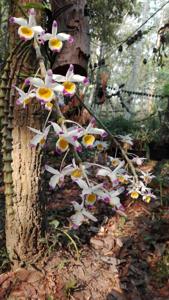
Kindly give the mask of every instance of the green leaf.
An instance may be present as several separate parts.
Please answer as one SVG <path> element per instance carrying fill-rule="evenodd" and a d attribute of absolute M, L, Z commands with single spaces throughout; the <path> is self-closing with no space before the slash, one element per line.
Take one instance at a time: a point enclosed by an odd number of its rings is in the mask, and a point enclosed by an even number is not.
<path fill-rule="evenodd" d="M 59 221 L 58 220 L 54 220 L 49 223 L 49 224 L 55 227 L 56 229 L 59 225 Z"/>
<path fill-rule="evenodd" d="M 36 9 L 43 10 L 47 7 L 46 6 L 40 3 L 35 3 L 32 2 L 28 3 L 24 5 L 21 6 L 26 9 L 35 8 Z"/>

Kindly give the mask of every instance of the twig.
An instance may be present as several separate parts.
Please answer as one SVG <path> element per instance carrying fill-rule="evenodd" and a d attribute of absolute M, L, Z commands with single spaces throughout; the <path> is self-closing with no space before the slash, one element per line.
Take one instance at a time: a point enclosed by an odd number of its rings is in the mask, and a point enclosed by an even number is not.
<path fill-rule="evenodd" d="M 111 139 L 120 150 L 123 156 L 127 162 L 136 181 L 137 183 L 138 181 L 138 177 L 134 166 L 130 159 L 128 157 L 126 153 L 120 144 L 112 134 L 110 131 L 104 124 L 95 114 L 89 107 L 85 104 L 84 103 L 78 95 L 76 93 L 76 96 L 80 102 L 85 108 L 96 120 L 103 129 L 107 132 Z"/>

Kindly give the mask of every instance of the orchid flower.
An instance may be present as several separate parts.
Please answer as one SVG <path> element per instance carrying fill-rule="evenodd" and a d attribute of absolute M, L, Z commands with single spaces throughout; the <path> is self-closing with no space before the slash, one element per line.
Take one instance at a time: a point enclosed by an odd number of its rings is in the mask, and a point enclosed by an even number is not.
<path fill-rule="evenodd" d="M 128 184 L 130 179 L 133 177 L 127 174 L 118 174 L 118 175 L 117 178 L 118 176 L 118 181 L 122 184 Z"/>
<path fill-rule="evenodd" d="M 115 206 L 118 210 L 119 209 L 123 206 L 122 205 L 120 201 L 120 198 L 118 196 L 125 190 L 122 188 L 120 189 L 119 189 L 115 191 L 114 190 L 110 192 L 109 193 L 109 203 L 111 206 Z"/>
<path fill-rule="evenodd" d="M 58 125 L 57 123 L 51 122 L 52 125 L 55 132 L 58 136 L 59 137 L 56 144 L 56 150 L 59 154 L 62 153 L 66 152 L 68 149 L 70 144 L 74 146 L 77 151 L 81 152 L 82 149 L 80 144 L 77 140 L 79 136 L 79 128 L 69 128 L 69 130 L 66 130 L 63 126 L 63 128 Z"/>
<path fill-rule="evenodd" d="M 80 179 L 84 176 L 84 171 L 88 166 L 84 164 L 83 165 L 82 163 L 80 168 L 76 163 L 74 159 L 72 161 L 72 165 L 69 166 L 69 175 L 70 175 L 72 180 L 75 181 L 79 180 Z"/>
<path fill-rule="evenodd" d="M 156 197 L 151 191 L 151 189 L 148 190 L 150 191 L 145 192 L 147 193 L 142 194 L 143 201 L 148 202 L 146 203 L 150 203 L 150 202 L 152 198 L 156 199 Z"/>
<path fill-rule="evenodd" d="M 139 177 L 146 183 L 144 184 L 149 184 L 153 178 L 155 178 L 154 174 L 153 176 L 152 173 L 148 172 L 144 172 L 141 170 L 139 171 L 143 174 Z"/>
<path fill-rule="evenodd" d="M 53 83 L 53 74 L 52 70 L 48 70 L 46 73 L 45 79 L 43 82 L 43 80 L 39 78 L 31 77 L 27 78 L 25 81 L 26 84 L 32 85 L 37 88 L 36 91 L 36 98 L 42 102 L 42 103 L 46 103 L 46 104 L 54 99 L 55 95 L 54 92 L 63 92 L 63 88 L 62 85 L 55 83 Z"/>
<path fill-rule="evenodd" d="M 34 9 L 33 8 L 29 10 L 29 17 L 28 22 L 26 19 L 22 18 L 10 17 L 10 21 L 11 23 L 15 23 L 21 26 L 19 28 L 18 30 L 18 33 L 21 39 L 26 40 L 30 40 L 37 34 L 39 35 L 43 33 L 44 31 L 42 27 L 36 25 L 36 18 L 35 20 L 36 13 Z"/>
<path fill-rule="evenodd" d="M 63 87 L 64 89 L 63 91 L 64 95 L 69 96 L 70 96 L 74 95 L 76 91 L 76 87 L 75 83 L 82 83 L 87 84 L 89 82 L 87 78 L 84 76 L 79 75 L 75 74 L 74 73 L 74 66 L 71 64 L 66 74 L 66 76 L 53 74 L 53 78 L 56 82 L 63 83 Z"/>
<path fill-rule="evenodd" d="M 103 129 L 98 128 L 94 127 L 95 125 L 95 121 L 96 120 L 92 119 L 87 127 L 81 131 L 82 141 L 82 145 L 83 143 L 84 147 L 88 148 L 92 148 L 94 145 L 95 140 L 95 136 L 93 135 L 99 135 L 103 138 L 107 136 L 107 134 L 105 130 Z"/>
<path fill-rule="evenodd" d="M 76 182 L 82 190 L 82 198 L 85 199 L 85 203 L 89 206 L 93 206 L 93 205 L 96 201 L 97 200 L 97 196 L 102 196 L 102 192 L 101 189 L 103 186 L 103 184 L 102 183 L 94 186 L 90 186 L 83 180 L 80 179 L 76 181 Z"/>
<path fill-rule="evenodd" d="M 93 147 L 97 147 L 95 148 L 100 152 L 101 152 L 107 149 L 108 147 L 108 143 L 101 141 L 95 141 L 93 145 Z"/>
<path fill-rule="evenodd" d="M 141 195 L 149 190 L 150 189 L 146 187 L 142 181 L 138 181 L 137 183 L 133 181 L 134 182 L 130 181 L 132 182 L 130 186 L 128 188 L 128 192 L 130 195 L 132 199 L 138 199 L 140 195 Z"/>
<path fill-rule="evenodd" d="M 131 145 L 132 147 L 133 143 L 133 137 L 132 139 L 131 134 L 127 134 L 129 135 L 119 135 L 117 136 L 120 140 L 122 143 Z"/>
<path fill-rule="evenodd" d="M 137 156 L 133 158 L 132 157 L 132 162 L 139 166 L 141 166 L 143 164 L 144 160 L 145 160 L 147 159 L 143 157 L 143 158 Z"/>
<path fill-rule="evenodd" d="M 121 162 L 121 160 L 119 158 L 115 157 L 108 156 L 108 158 L 112 166 L 113 167 L 117 167 Z"/>
<path fill-rule="evenodd" d="M 54 19 L 52 26 L 52 33 L 45 33 L 40 36 L 42 44 L 45 41 L 49 41 L 48 44 L 51 51 L 60 52 L 63 46 L 63 41 L 69 41 L 67 42 L 72 43 L 74 40 L 71 35 L 64 33 L 60 33 L 58 34 L 57 32 L 58 28 L 57 23 Z"/>
<path fill-rule="evenodd" d="M 46 127 L 44 131 L 42 131 L 35 129 L 31 127 L 27 127 L 33 132 L 36 133 L 36 134 L 32 140 L 31 140 L 30 144 L 31 146 L 35 146 L 36 147 L 39 143 L 42 146 L 44 146 L 45 142 L 46 142 L 47 136 L 49 132 L 51 125 L 47 126 L 49 127 Z"/>
<path fill-rule="evenodd" d="M 32 97 L 33 99 L 36 95 L 34 91 L 33 90 L 25 93 L 24 91 L 15 86 L 14 86 L 16 90 L 17 90 L 19 94 L 19 98 L 16 101 L 16 102 L 18 105 L 22 104 L 25 109 L 25 106 L 29 103 L 30 103 Z"/>
<path fill-rule="evenodd" d="M 58 185 L 62 184 L 64 180 L 64 176 L 70 174 L 70 166 L 67 166 L 60 171 L 62 172 L 60 172 L 52 167 L 51 167 L 47 165 L 45 165 L 46 172 L 47 171 L 54 175 L 51 178 L 49 182 L 50 187 L 53 189 Z"/>
<path fill-rule="evenodd" d="M 73 225 L 73 228 L 76 229 L 87 219 L 89 219 L 94 222 L 97 222 L 97 219 L 88 211 L 84 208 L 84 204 L 83 202 L 80 204 L 74 201 L 72 203 L 74 207 L 75 213 L 75 214 L 70 217 L 70 219 Z"/>
<path fill-rule="evenodd" d="M 123 161 L 121 161 L 119 165 L 112 171 L 111 169 L 107 168 L 102 168 L 97 172 L 97 176 L 105 176 L 109 177 L 114 187 L 115 186 L 119 184 L 118 176 L 118 172 L 119 173 L 121 168 L 124 166 L 125 162 Z"/>

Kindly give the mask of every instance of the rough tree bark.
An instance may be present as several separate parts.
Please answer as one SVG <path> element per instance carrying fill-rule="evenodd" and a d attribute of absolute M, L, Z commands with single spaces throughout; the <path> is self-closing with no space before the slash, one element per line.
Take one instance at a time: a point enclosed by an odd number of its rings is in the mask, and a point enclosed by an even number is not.
<path fill-rule="evenodd" d="M 63 48 L 60 54 L 56 56 L 56 58 L 52 67 L 54 72 L 61 74 L 65 74 L 71 62 L 74 66 L 76 74 L 86 75 L 87 71 L 87 64 L 89 56 L 89 33 L 88 18 L 84 14 L 85 5 L 87 4 L 87 0 L 62 0 L 54 1 L 56 0 L 51 0 L 52 14 L 52 18 L 57 20 L 59 29 L 59 32 L 63 32 L 71 34 L 74 38 L 74 43 L 70 44 L 69 43 L 65 43 Z"/>
<path fill-rule="evenodd" d="M 41 130 L 41 114 L 35 114 L 40 107 L 36 100 L 28 108 L 24 109 L 16 105 L 16 92 L 12 85 L 22 86 L 24 79 L 21 74 L 27 77 L 36 71 L 39 63 L 36 61 L 35 52 L 31 45 L 23 43 L 17 47 L 15 52 L 9 61 L 9 69 L 6 65 L 7 84 L 8 88 L 5 100 L 3 123 L 3 149 L 4 171 L 5 192 L 6 200 L 6 245 L 9 257 L 15 267 L 32 261 L 32 256 L 38 253 L 39 249 L 39 239 L 42 233 L 42 200 L 40 196 L 40 185 L 41 153 L 40 149 L 34 149 L 29 146 L 32 135 L 30 131 L 27 127 L 30 126 Z M 17 30 L 17 26 L 13 26 L 9 25 L 9 31 L 10 35 L 9 44 L 12 52 L 18 41 Z M 11 15 L 16 16 L 22 14 L 14 3 L 11 8 Z M 28 2 L 30 1 L 20 1 L 20 5 Z M 41 2 L 37 0 L 36 2 Z"/>
<path fill-rule="evenodd" d="M 22 84 L 23 80 L 21 73 L 23 73 L 26 77 L 35 72 L 37 68 L 37 62 L 35 58 L 35 51 L 27 48 L 27 43 L 24 47 L 20 46 L 7 63 L 4 73 L 4 80 L 2 81 L 1 88 L 0 100 L 4 97 L 5 101 L 0 101 L 0 116 L 2 117 L 3 127 L 3 148 L 4 174 L 6 205 L 6 244 L 10 259 L 13 263 L 15 268 L 24 263 L 31 263 L 34 255 L 38 254 L 39 248 L 39 239 L 43 231 L 43 227 L 42 200 L 40 196 L 40 189 L 41 157 L 42 157 L 40 149 L 32 149 L 29 145 L 32 135 L 27 127 L 30 126 L 38 129 L 42 129 L 42 114 L 38 114 L 39 106 L 36 100 L 25 110 L 16 105 L 16 94 L 15 90 L 11 88 L 14 83 L 18 86 Z M 75 71 L 79 74 L 86 74 L 87 62 L 89 52 L 87 20 L 84 17 L 84 9 L 85 1 L 68 1 L 52 1 L 53 19 L 58 20 L 61 30 L 65 29 L 65 23 L 67 30 L 66 31 L 71 33 L 74 37 L 75 41 L 73 45 L 65 45 L 62 53 L 56 57 L 53 69 L 55 72 L 66 73 L 68 67 L 70 63 L 75 64 Z M 17 28 L 9 27 L 10 33 L 10 42 L 12 50 L 16 41 L 16 36 Z M 13 5 L 11 14 L 17 16 L 17 6 Z M 18 4 L 28 3 L 30 0 L 22 0 Z M 34 2 L 42 2 L 39 0 L 34 0 Z M 63 9 L 65 5 L 70 8 Z"/>

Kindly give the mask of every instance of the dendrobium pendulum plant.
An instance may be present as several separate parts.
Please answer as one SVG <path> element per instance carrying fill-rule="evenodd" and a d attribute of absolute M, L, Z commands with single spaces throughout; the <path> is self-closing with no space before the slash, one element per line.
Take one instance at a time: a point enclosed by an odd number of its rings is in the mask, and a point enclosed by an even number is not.
<path fill-rule="evenodd" d="M 83 162 L 78 155 L 86 149 L 100 153 L 106 152 L 109 146 L 107 138 L 109 131 L 101 128 L 97 128 L 95 118 L 92 118 L 87 127 L 83 127 L 79 124 L 73 121 L 65 119 L 60 110 L 59 104 L 61 99 L 65 96 L 73 96 L 76 92 L 77 84 L 81 84 L 85 85 L 89 83 L 88 78 L 74 73 L 74 67 L 71 63 L 65 76 L 57 74 L 53 74 L 52 70 L 46 70 L 45 66 L 43 61 L 43 71 L 41 63 L 41 75 L 36 75 L 25 80 L 24 85 L 28 86 L 27 93 L 18 87 L 14 86 L 18 93 L 17 105 L 22 105 L 24 109 L 36 98 L 40 103 L 42 109 L 50 110 L 48 116 L 42 131 L 29 127 L 34 135 L 30 143 L 31 146 L 44 146 L 50 133 L 54 134 L 56 155 L 61 156 L 61 164 L 59 170 L 52 166 L 46 165 L 45 170 L 51 174 L 49 182 L 50 188 L 54 189 L 58 186 L 62 186 L 66 177 L 70 177 L 73 183 L 77 185 L 80 190 L 81 203 L 73 201 L 74 214 L 71 216 L 70 221 L 73 227 L 77 228 L 84 222 L 90 220 L 97 223 L 96 217 L 91 212 L 91 208 L 98 203 L 102 202 L 111 207 L 119 213 L 124 215 L 124 208 L 121 202 L 121 198 L 126 192 L 132 200 L 141 199 L 148 203 L 155 197 L 148 185 L 154 177 L 151 173 L 145 173 L 138 168 L 144 163 L 145 158 L 134 157 L 129 159 L 126 152 L 122 151 L 123 159 L 117 157 L 107 156 L 107 161 L 103 164 L 89 161 Z M 30 9 L 28 21 L 26 19 L 11 17 L 10 21 L 19 25 L 18 33 L 21 39 L 26 40 L 34 39 L 34 44 L 38 45 L 39 53 L 44 42 L 48 41 L 48 45 L 51 51 L 60 52 L 64 42 L 73 42 L 73 38 L 69 34 L 63 33 L 58 33 L 58 25 L 56 20 L 53 21 L 52 29 L 52 33 L 46 33 L 41 26 L 37 26 L 35 16 L 35 9 Z M 116 144 L 119 145 L 124 144 L 124 149 L 128 150 L 132 147 L 133 143 L 131 135 L 124 136 L 120 135 Z M 50 121 L 50 116 L 52 111 L 56 113 L 57 122 Z M 72 163 L 66 164 L 66 158 L 68 153 L 72 153 Z M 137 165 L 137 174 L 133 164 Z M 131 174 L 128 170 L 131 165 Z"/>

